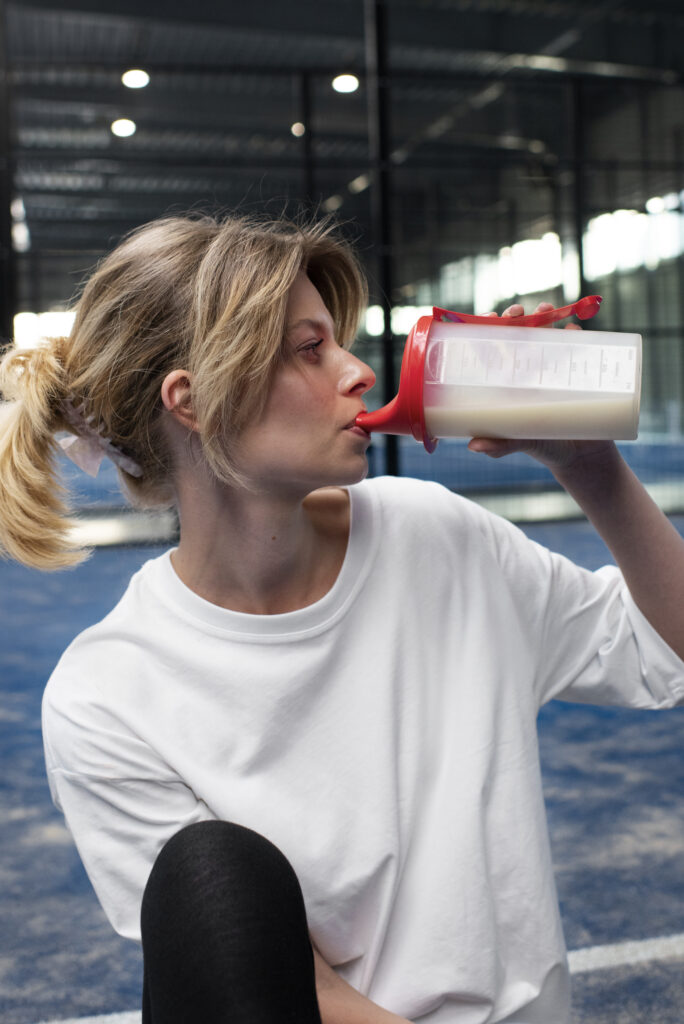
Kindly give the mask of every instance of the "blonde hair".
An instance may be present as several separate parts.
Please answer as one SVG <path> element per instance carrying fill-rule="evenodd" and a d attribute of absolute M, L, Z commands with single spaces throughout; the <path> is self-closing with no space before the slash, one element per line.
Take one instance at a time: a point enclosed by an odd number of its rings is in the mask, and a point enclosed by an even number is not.
<path fill-rule="evenodd" d="M 193 406 L 206 459 L 219 480 L 235 485 L 242 481 L 230 456 L 230 439 L 262 411 L 282 351 L 288 293 L 300 269 L 305 269 L 333 317 L 340 345 L 351 345 L 368 298 L 365 279 L 353 251 L 328 221 L 306 224 L 249 217 L 216 218 L 200 215 L 164 218 L 136 229 L 101 263 L 83 288 L 70 335 L 29 350 L 10 349 L 0 364 L 0 388 L 6 401 L 0 406 L 0 551 L 30 566 L 51 570 L 78 563 L 86 554 L 71 543 L 67 501 L 57 479 L 55 432 L 70 429 L 61 410 L 67 398 L 81 404 L 99 432 L 142 467 L 140 479 L 119 468 L 119 477 L 132 504 L 145 508 L 174 505 L 173 469 L 162 426 L 161 382 L 172 369 L 187 369 L 192 378 Z"/>

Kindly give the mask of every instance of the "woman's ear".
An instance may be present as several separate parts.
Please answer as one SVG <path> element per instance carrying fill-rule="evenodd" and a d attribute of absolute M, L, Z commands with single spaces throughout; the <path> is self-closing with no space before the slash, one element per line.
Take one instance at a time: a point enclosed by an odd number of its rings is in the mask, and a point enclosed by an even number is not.
<path fill-rule="evenodd" d="M 191 387 L 192 387 L 192 378 L 186 370 L 173 370 L 165 377 L 161 387 L 161 397 L 165 408 L 169 411 L 176 421 L 188 430 L 197 431 L 199 427 L 193 411 Z"/>

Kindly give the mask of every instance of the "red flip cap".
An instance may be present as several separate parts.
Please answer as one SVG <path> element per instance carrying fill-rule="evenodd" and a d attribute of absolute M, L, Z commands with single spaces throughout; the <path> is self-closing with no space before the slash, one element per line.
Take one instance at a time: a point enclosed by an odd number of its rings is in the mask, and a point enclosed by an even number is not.
<path fill-rule="evenodd" d="M 532 327 L 542 327 L 574 315 L 581 320 L 589 319 L 597 313 L 603 298 L 596 295 L 582 298 L 575 303 L 567 306 L 517 317 L 504 317 L 482 316 L 452 312 L 438 307 L 433 307 L 433 318 L 438 320 L 474 324 Z"/>
<path fill-rule="evenodd" d="M 602 296 L 588 296 L 571 305 L 525 316 L 512 317 L 479 316 L 454 312 L 433 306 L 433 315 L 421 317 L 411 330 L 407 338 L 403 355 L 398 393 L 387 405 L 373 412 L 360 413 L 354 422 L 368 432 L 377 431 L 389 434 L 410 435 L 422 442 L 429 453 L 434 452 L 438 441 L 428 433 L 425 422 L 423 397 L 424 367 L 430 330 L 434 321 L 502 326 L 542 327 L 575 314 L 580 320 L 589 319 L 597 313 L 602 300 Z"/>

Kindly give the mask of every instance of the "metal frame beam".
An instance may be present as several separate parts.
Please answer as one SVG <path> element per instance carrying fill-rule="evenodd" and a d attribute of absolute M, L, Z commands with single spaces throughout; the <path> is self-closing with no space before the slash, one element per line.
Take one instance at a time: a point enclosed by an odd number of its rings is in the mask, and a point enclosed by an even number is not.
<path fill-rule="evenodd" d="M 6 39 L 6 19 L 5 0 L 0 0 L 0 347 L 13 338 L 13 322 L 16 300 L 16 270 L 12 237 L 11 203 L 13 195 L 13 163 L 11 146 L 10 113 L 11 108 Z"/>

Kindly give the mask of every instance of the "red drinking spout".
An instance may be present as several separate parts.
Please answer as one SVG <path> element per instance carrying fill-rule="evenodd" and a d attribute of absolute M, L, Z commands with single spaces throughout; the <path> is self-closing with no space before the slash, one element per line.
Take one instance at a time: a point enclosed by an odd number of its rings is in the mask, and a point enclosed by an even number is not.
<path fill-rule="evenodd" d="M 423 400 L 424 365 L 429 334 L 434 318 L 429 315 L 420 318 L 411 330 L 406 341 L 402 362 L 398 394 L 385 406 L 373 412 L 360 413 L 354 422 L 368 432 L 377 431 L 390 434 L 413 435 L 415 439 L 422 442 L 428 452 L 434 452 L 438 440 L 432 437 L 427 430 L 425 422 Z"/>

